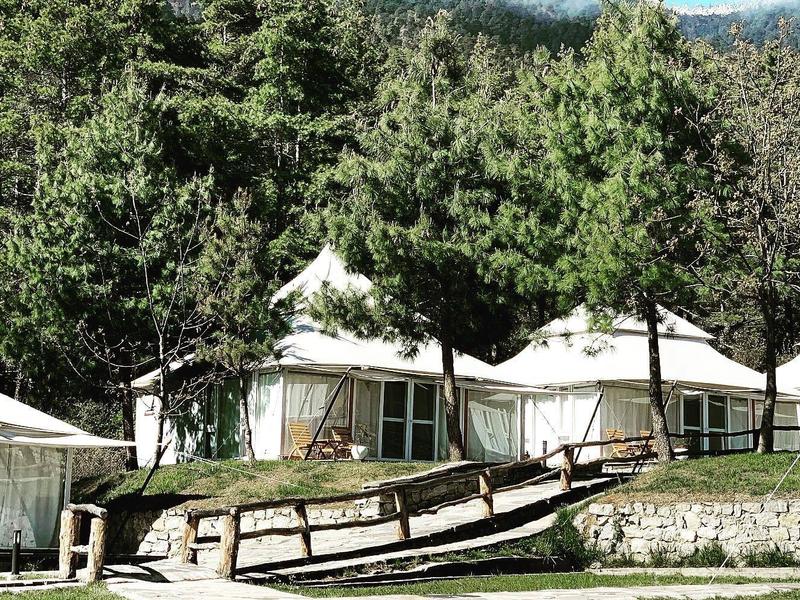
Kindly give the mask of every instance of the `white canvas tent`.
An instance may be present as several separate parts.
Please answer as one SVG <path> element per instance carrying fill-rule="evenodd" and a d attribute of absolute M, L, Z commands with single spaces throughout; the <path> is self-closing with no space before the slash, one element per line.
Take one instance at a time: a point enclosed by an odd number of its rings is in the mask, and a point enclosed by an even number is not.
<path fill-rule="evenodd" d="M 540 331 L 538 339 L 513 358 L 498 366 L 499 376 L 534 386 L 543 386 L 554 390 L 574 392 L 571 397 L 538 397 L 526 409 L 526 443 L 538 451 L 544 442 L 552 444 L 583 437 L 588 428 L 588 439 L 606 439 L 606 429 L 622 429 L 629 437 L 650 429 L 651 421 L 647 389 L 649 371 L 646 324 L 632 317 L 619 318 L 611 335 L 590 331 L 588 315 L 583 307 L 579 307 L 567 318 L 554 321 Z M 763 375 L 720 354 L 708 342 L 714 338 L 684 319 L 661 308 L 663 321 L 659 328 L 659 342 L 665 399 L 676 382 L 667 411 L 670 430 L 674 432 L 705 431 L 737 431 L 759 426 L 765 379 Z M 778 422 L 795 425 L 798 421 L 798 400 L 790 390 L 781 387 L 782 396 L 778 405 Z M 715 439 L 701 443 L 707 449 L 716 449 L 723 443 L 733 448 L 744 448 L 752 443 L 750 437 L 740 436 L 725 442 Z M 776 433 L 779 448 L 800 448 L 795 433 Z M 591 419 L 596 404 L 597 418 Z M 597 406 L 600 391 L 604 396 Z"/>
<path fill-rule="evenodd" d="M 75 448 L 108 447 L 127 446 L 131 443 L 97 437 L 0 393 L 0 547 L 9 547 L 12 542 L 13 530 L 22 530 L 22 547 L 55 547 L 58 533 L 59 513 L 69 501 L 73 452 Z"/>
<path fill-rule="evenodd" d="M 348 426 L 375 458 L 432 460 L 442 456 L 447 442 L 441 395 L 441 348 L 434 343 L 423 346 L 413 358 L 403 357 L 399 345 L 378 340 L 365 340 L 342 331 L 334 336 L 325 335 L 318 324 L 303 314 L 294 322 L 294 331 L 279 344 L 284 354 L 278 361 L 267 361 L 253 376 L 250 403 L 254 448 L 258 459 L 285 456 L 291 448 L 287 422 L 307 422 L 312 434 L 318 425 L 326 402 L 345 372 L 349 379 L 325 425 L 327 436 L 331 426 Z M 495 368 L 471 356 L 459 355 L 455 360 L 456 379 L 462 394 L 463 425 L 472 457 L 483 460 L 500 460 L 518 457 L 521 447 L 520 396 L 537 390 L 499 380 Z M 196 404 L 166 428 L 174 433 L 175 447 L 167 450 L 163 459 L 167 463 L 180 459 L 180 453 L 218 458 L 242 456 L 238 427 L 237 385 L 218 385 L 205 407 Z M 309 266 L 275 295 L 278 299 L 296 290 L 309 299 L 326 283 L 340 290 L 352 286 L 363 291 L 369 289 L 370 281 L 362 275 L 349 273 L 328 245 Z M 155 433 L 158 399 L 147 396 L 140 399 L 137 415 L 137 453 L 142 464 L 152 459 L 155 446 Z M 148 389 L 158 380 L 155 372 L 133 381 L 134 387 Z M 494 436 L 495 424 L 500 424 L 506 433 Z"/>
<path fill-rule="evenodd" d="M 800 391 L 800 356 L 797 357 L 778 367 L 776 370 L 777 383 L 780 388 L 784 389 L 788 388 L 793 390 Z"/>

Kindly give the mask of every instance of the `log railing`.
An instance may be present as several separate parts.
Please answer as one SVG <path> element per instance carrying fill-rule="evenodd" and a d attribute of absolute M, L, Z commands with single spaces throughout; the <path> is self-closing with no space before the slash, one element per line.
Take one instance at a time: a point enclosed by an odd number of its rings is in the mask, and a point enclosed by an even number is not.
<path fill-rule="evenodd" d="M 395 522 L 397 540 L 408 540 L 411 536 L 410 517 L 436 513 L 445 508 L 480 499 L 483 518 L 494 516 L 494 494 L 533 485 L 560 474 L 560 490 L 566 491 L 571 489 L 574 474 L 579 471 L 594 470 L 606 462 L 623 463 L 637 463 L 657 456 L 646 442 L 652 441 L 652 436 L 636 436 L 622 439 L 565 443 L 542 455 L 524 460 L 459 471 L 454 468 L 406 481 L 328 497 L 308 498 L 297 497 L 268 500 L 218 508 L 190 510 L 186 512 L 181 560 L 185 563 L 197 563 L 197 550 L 219 547 L 218 576 L 233 579 L 237 572 L 237 561 L 240 541 L 268 536 L 299 536 L 301 554 L 305 557 L 313 556 L 312 536 L 314 532 L 364 527 Z M 377 497 L 394 497 L 394 509 L 391 513 L 375 517 L 353 519 L 347 522 L 323 524 L 309 522 L 307 507 L 358 501 Z M 477 481 L 478 493 L 446 501 L 432 507 L 410 511 L 407 505 L 407 493 L 429 486 L 468 480 Z M 267 528 L 244 532 L 240 530 L 242 513 L 279 508 L 292 508 L 297 526 L 281 528 Z M 575 463 L 575 449 L 601 447 L 619 443 L 640 445 L 641 451 L 632 456 L 613 458 L 603 457 L 582 463 Z M 562 454 L 561 465 L 520 482 L 498 486 L 499 475 L 540 464 L 546 467 L 547 461 Z M 758 433 L 758 429 L 726 433 L 669 433 L 671 438 L 710 437 L 734 437 Z M 199 536 L 199 526 L 202 519 L 222 517 L 222 529 L 219 535 Z M 800 431 L 800 427 L 776 426 L 775 431 Z"/>
<path fill-rule="evenodd" d="M 59 570 L 61 578 L 70 579 L 76 576 L 78 557 L 82 555 L 87 555 L 87 562 L 86 581 L 91 583 L 101 580 L 104 565 L 106 546 L 107 510 L 91 504 L 68 504 L 66 509 L 61 512 L 61 526 L 59 540 Z M 85 514 L 91 519 L 88 544 L 81 546 L 80 541 L 81 520 Z"/>

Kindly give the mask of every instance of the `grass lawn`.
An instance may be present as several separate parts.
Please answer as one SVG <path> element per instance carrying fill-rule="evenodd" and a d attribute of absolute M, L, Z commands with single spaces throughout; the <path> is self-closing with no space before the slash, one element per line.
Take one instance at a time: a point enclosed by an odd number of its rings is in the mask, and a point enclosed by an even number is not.
<path fill-rule="evenodd" d="M 419 595 L 459 595 L 471 593 L 515 592 L 554 589 L 579 589 L 599 587 L 635 587 L 677 585 L 702 585 L 708 583 L 708 577 L 659 576 L 643 574 L 618 576 L 610 575 L 599 575 L 583 572 L 531 575 L 508 575 L 479 578 L 463 578 L 424 583 L 355 588 L 307 588 L 291 586 L 274 586 L 286 591 L 313 597 L 339 597 L 398 594 Z M 744 578 L 727 577 L 717 579 L 718 583 L 736 584 L 751 583 L 758 580 Z"/>
<path fill-rule="evenodd" d="M 0 600 L 122 600 L 122 597 L 109 592 L 103 584 L 96 584 L 94 585 L 63 588 L 51 590 L 35 590 L 17 593 L 5 592 L 0 592 Z"/>
<path fill-rule="evenodd" d="M 656 468 L 637 477 L 629 483 L 614 490 L 606 497 L 609 501 L 625 502 L 632 501 L 634 496 L 636 501 L 665 501 L 670 502 L 713 501 L 754 498 L 762 498 L 772 490 L 797 455 L 793 452 L 782 452 L 766 455 L 761 455 L 753 453 L 677 461 Z M 800 498 L 800 468 L 795 468 L 783 483 L 775 497 Z"/>
<path fill-rule="evenodd" d="M 145 492 L 145 496 L 176 497 L 179 503 L 186 498 L 194 506 L 218 506 L 222 504 L 234 504 L 271 498 L 294 496 L 312 497 L 357 491 L 366 482 L 410 475 L 432 469 L 431 463 L 341 461 L 337 462 L 305 461 L 259 461 L 251 465 L 245 461 L 229 460 L 215 464 L 189 463 L 162 466 L 156 473 Z M 146 477 L 149 469 L 141 469 L 134 472 L 81 480 L 73 486 L 73 497 L 80 502 L 91 502 L 104 506 L 124 507 L 127 499 L 139 505 L 148 503 L 135 498 Z"/>

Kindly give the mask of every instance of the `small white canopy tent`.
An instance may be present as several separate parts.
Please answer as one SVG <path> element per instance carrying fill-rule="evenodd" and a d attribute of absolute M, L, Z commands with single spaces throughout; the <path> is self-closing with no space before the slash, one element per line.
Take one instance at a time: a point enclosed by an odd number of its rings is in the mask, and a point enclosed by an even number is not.
<path fill-rule="evenodd" d="M 280 342 L 284 354 L 278 361 L 268 361 L 254 374 L 250 402 L 254 449 L 258 458 L 275 458 L 286 455 L 291 447 L 287 422 L 307 422 L 313 434 L 325 403 L 343 374 L 349 371 L 350 382 L 325 424 L 351 427 L 356 435 L 360 429 L 374 435 L 369 445 L 374 457 L 416 459 L 443 448 L 446 435 L 440 391 L 442 362 L 441 349 L 435 342 L 422 346 L 414 357 L 404 358 L 399 345 L 375 339 L 362 339 L 346 332 L 331 336 L 322 332 L 320 325 L 302 313 L 295 321 L 293 332 Z M 456 385 L 467 391 L 475 411 L 464 416 L 468 447 L 476 458 L 489 460 L 516 457 L 520 454 L 520 394 L 542 391 L 499 379 L 495 367 L 464 354 L 455 357 Z M 307 268 L 276 293 L 276 300 L 296 291 L 308 300 L 326 283 L 339 290 L 352 286 L 365 292 L 372 285 L 364 275 L 349 273 L 330 247 L 326 246 Z M 159 401 L 152 397 L 142 397 L 137 412 L 137 440 L 140 465 L 152 457 L 155 444 L 155 419 Z M 195 422 L 184 426 L 177 421 L 167 428 L 174 430 L 184 453 L 194 455 L 208 450 L 209 442 L 191 436 L 201 420 L 198 407 L 190 415 Z M 158 373 L 150 373 L 133 382 L 134 388 L 149 389 L 157 382 Z M 512 432 L 512 440 L 494 434 L 497 422 L 502 422 L 502 430 Z M 168 448 L 162 460 L 166 463 L 174 462 L 178 457 Z M 241 456 L 238 439 L 232 442 L 233 456 Z M 231 414 L 227 420 L 238 422 L 238 416 Z M 413 449 L 415 439 L 421 451 L 417 454 Z M 220 425 L 212 424 L 210 428 L 218 430 Z M 234 402 L 226 402 L 236 410 Z"/>
<path fill-rule="evenodd" d="M 0 393 L 0 547 L 10 547 L 14 530 L 22 530 L 22 547 L 55 547 L 59 523 L 59 513 L 69 501 L 73 452 L 75 448 L 110 447 L 128 446 L 133 443 L 97 437 L 67 423 Z"/>
<path fill-rule="evenodd" d="M 647 389 L 649 378 L 649 359 L 646 324 L 632 317 L 621 317 L 615 324 L 613 333 L 607 334 L 591 331 L 587 312 L 581 305 L 567 318 L 553 321 L 539 332 L 538 339 L 516 356 L 497 367 L 501 377 L 530 385 L 575 392 L 571 399 L 537 398 L 531 418 L 526 417 L 529 427 L 525 437 L 538 449 L 542 441 L 556 442 L 582 437 L 589 426 L 600 391 L 604 395 L 590 429 L 589 439 L 605 439 L 605 429 L 622 429 L 630 437 L 650 428 L 651 421 Z M 763 404 L 764 375 L 723 356 L 708 343 L 713 337 L 684 319 L 660 307 L 662 322 L 659 327 L 659 344 L 666 399 L 673 383 L 677 382 L 667 412 L 671 431 L 736 431 L 756 427 L 760 420 L 759 398 Z M 786 413 L 787 424 L 798 424 L 797 399 L 787 388 L 782 395 L 778 413 Z M 778 434 L 781 445 L 787 447 L 798 446 L 795 434 Z M 743 437 L 730 440 L 730 447 L 746 447 L 752 441 Z"/>

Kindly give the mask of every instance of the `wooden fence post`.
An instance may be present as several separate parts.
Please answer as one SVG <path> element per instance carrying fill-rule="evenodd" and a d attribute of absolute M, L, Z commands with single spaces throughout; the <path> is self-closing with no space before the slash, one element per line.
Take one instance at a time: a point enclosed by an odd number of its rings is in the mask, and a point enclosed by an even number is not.
<path fill-rule="evenodd" d="M 397 526 L 397 536 L 399 540 L 405 540 L 411 538 L 410 531 L 409 517 L 406 502 L 406 496 L 405 489 L 401 489 L 394 492 L 396 510 L 399 514 L 399 518 Z"/>
<path fill-rule="evenodd" d="M 311 537 L 310 526 L 305 503 L 299 503 L 294 508 L 299 528 L 303 529 L 300 534 L 300 547 L 302 556 L 307 557 L 313 556 Z"/>
<path fill-rule="evenodd" d="M 59 547 L 59 576 L 64 579 L 74 578 L 76 574 L 77 560 L 77 555 L 72 548 L 79 543 L 80 525 L 80 514 L 67 509 L 62 511 L 60 524 Z"/>
<path fill-rule="evenodd" d="M 221 578 L 230 579 L 235 579 L 240 538 L 240 514 L 238 509 L 232 508 L 229 513 L 223 516 L 222 521 L 222 529 L 219 550 L 220 553 L 217 573 Z"/>
<path fill-rule="evenodd" d="M 197 564 L 197 554 L 196 550 L 192 549 L 191 545 L 197 541 L 200 519 L 194 516 L 191 510 L 185 513 L 185 521 L 182 538 L 181 562 L 185 564 Z"/>
<path fill-rule="evenodd" d="M 490 517 L 494 515 L 493 504 L 493 488 L 491 472 L 488 469 L 478 475 L 479 483 L 479 489 L 483 502 L 483 517 Z"/>
<path fill-rule="evenodd" d="M 572 480 L 574 463 L 573 462 L 573 456 L 574 448 L 571 446 L 565 446 L 563 453 L 563 458 L 560 481 L 560 488 L 563 492 L 571 489 Z"/>
<path fill-rule="evenodd" d="M 105 556 L 106 536 L 106 518 L 94 517 L 91 522 L 87 561 L 87 574 L 86 579 L 88 583 L 98 582 L 102 578 Z"/>

